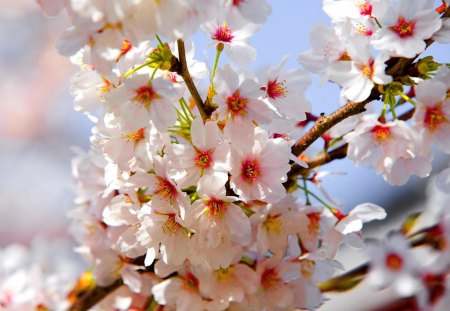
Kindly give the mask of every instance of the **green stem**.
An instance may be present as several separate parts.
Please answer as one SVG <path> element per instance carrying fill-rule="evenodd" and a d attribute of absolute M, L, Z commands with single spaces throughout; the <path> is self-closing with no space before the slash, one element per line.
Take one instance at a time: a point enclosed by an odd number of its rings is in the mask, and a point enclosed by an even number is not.
<path fill-rule="evenodd" d="M 153 79 L 157 71 L 161 66 L 161 64 L 157 66 L 154 70 L 151 76 L 151 79 Z"/>
<path fill-rule="evenodd" d="M 405 100 L 412 104 L 412 105 L 417 106 L 417 103 L 412 99 L 408 96 L 402 92 L 398 92 L 398 96 L 399 95 Z"/>
<path fill-rule="evenodd" d="M 299 185 L 298 184 L 299 189 L 301 189 L 306 193 L 307 193 L 313 197 L 318 201 L 324 206 L 332 212 L 333 212 L 333 208 L 323 200 L 315 194 L 307 189 Z"/>
<path fill-rule="evenodd" d="M 392 104 L 390 104 L 390 109 L 393 116 L 394 120 L 397 120 L 397 117 L 394 105 Z"/>
<path fill-rule="evenodd" d="M 383 28 L 381 24 L 376 17 L 373 17 L 373 19 L 374 19 L 376 23 L 379 28 Z"/>
<path fill-rule="evenodd" d="M 220 56 L 223 50 L 223 43 L 221 46 L 220 43 L 219 43 L 216 48 L 216 54 L 214 62 L 213 67 L 211 78 L 211 83 L 213 89 L 214 87 L 214 80 L 216 73 Z"/>
<path fill-rule="evenodd" d="M 134 73 L 143 68 L 152 64 L 155 61 L 149 61 L 134 68 L 129 70 L 126 74 L 125 72 L 124 78 L 126 79 L 127 78 Z"/>
<path fill-rule="evenodd" d="M 161 47 L 165 46 L 164 45 L 164 44 L 160 37 L 156 34 L 157 35 L 155 35 L 158 42 L 158 45 Z"/>
<path fill-rule="evenodd" d="M 307 183 L 305 178 L 303 178 L 303 184 L 305 195 L 306 201 L 306 205 L 311 205 L 311 203 L 309 197 L 309 192 L 307 188 Z"/>

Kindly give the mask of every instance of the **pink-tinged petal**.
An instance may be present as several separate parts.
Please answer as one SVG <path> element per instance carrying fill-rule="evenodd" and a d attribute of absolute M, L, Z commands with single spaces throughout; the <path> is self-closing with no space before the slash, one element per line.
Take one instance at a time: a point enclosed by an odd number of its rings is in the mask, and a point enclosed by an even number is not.
<path fill-rule="evenodd" d="M 344 235 L 353 232 L 361 231 L 363 224 L 362 220 L 357 217 L 359 216 L 353 215 L 349 215 L 345 217 L 345 218 L 338 222 L 335 228 L 337 231 Z"/>
<path fill-rule="evenodd" d="M 217 196 L 219 198 L 226 195 L 225 185 L 228 180 L 228 175 L 225 173 L 216 172 L 216 173 L 210 175 L 206 175 L 202 177 L 198 185 L 197 191 L 200 197 L 204 198 L 209 197 L 213 197 Z"/>
<path fill-rule="evenodd" d="M 350 212 L 351 215 L 354 215 L 358 217 L 364 223 L 369 222 L 373 220 L 381 220 L 385 218 L 387 214 L 383 208 L 375 204 L 369 203 L 365 203 L 358 205 L 351 211 Z"/>
<path fill-rule="evenodd" d="M 164 305 L 175 302 L 180 294 L 183 286 L 183 282 L 180 278 L 176 277 L 171 278 L 166 280 L 160 283 L 159 283 L 152 287 L 152 293 L 155 299 L 159 304 Z"/>
<path fill-rule="evenodd" d="M 149 247 L 146 253 L 144 264 L 146 267 L 151 266 L 151 265 L 154 261 L 156 257 L 156 249 L 153 247 Z"/>
<path fill-rule="evenodd" d="M 150 117 L 154 124 L 157 129 L 163 132 L 167 131 L 168 127 L 174 125 L 177 117 L 176 110 L 174 106 L 170 102 L 163 100 L 155 100 L 150 107 Z"/>
<path fill-rule="evenodd" d="M 235 236 L 236 238 L 235 242 L 241 245 L 245 246 L 250 244 L 251 240 L 251 228 L 249 218 L 245 214 L 240 207 L 234 204 L 229 204 L 226 212 L 226 216 L 227 229 L 231 232 L 232 236 Z"/>
<path fill-rule="evenodd" d="M 58 39 L 55 45 L 59 53 L 64 56 L 71 56 L 77 53 L 84 45 L 88 43 L 89 31 L 82 27 L 78 27 L 72 26 L 65 30 L 62 34 Z"/>
<path fill-rule="evenodd" d="M 448 169 L 445 169 L 439 173 L 435 181 L 435 184 L 438 189 L 444 193 L 450 193 L 450 168 L 446 168 Z"/>
<path fill-rule="evenodd" d="M 225 50 L 228 54 L 230 58 L 231 59 L 238 64 L 243 65 L 245 65 L 252 61 L 256 59 L 257 53 L 256 49 L 247 43 L 243 41 L 236 41 L 232 43 L 231 47 L 229 46 L 225 46 Z"/>
<path fill-rule="evenodd" d="M 121 272 L 122 277 L 124 284 L 128 286 L 132 292 L 139 293 L 140 293 L 143 285 L 142 281 L 142 277 L 141 274 L 136 271 L 135 267 L 131 266 L 132 265 L 125 264 L 122 269 Z"/>
<path fill-rule="evenodd" d="M 206 147 L 206 137 L 209 133 L 206 132 L 204 123 L 203 122 L 202 118 L 198 117 L 197 117 L 192 121 L 191 130 L 191 136 L 192 144 L 197 148 L 203 151 L 208 149 L 210 149 Z"/>
<path fill-rule="evenodd" d="M 114 226 L 119 226 L 132 224 L 136 222 L 137 220 L 135 215 L 130 214 L 130 206 L 124 202 L 124 204 L 116 203 L 117 204 L 108 205 L 103 211 L 102 215 L 102 219 L 107 225 Z"/>
<path fill-rule="evenodd" d="M 441 102 L 445 100 L 447 92 L 447 88 L 444 83 L 438 81 L 430 80 L 425 80 L 418 85 L 415 90 L 417 99 L 419 104 L 427 106 L 434 106 Z"/>

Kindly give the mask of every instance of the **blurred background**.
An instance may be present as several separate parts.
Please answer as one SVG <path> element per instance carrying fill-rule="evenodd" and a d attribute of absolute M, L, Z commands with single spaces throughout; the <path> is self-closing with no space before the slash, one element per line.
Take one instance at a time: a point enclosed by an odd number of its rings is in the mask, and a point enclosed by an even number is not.
<path fill-rule="evenodd" d="M 77 145 L 87 150 L 92 124 L 87 118 L 75 112 L 72 107 L 72 99 L 69 93 L 69 81 L 76 68 L 65 58 L 58 55 L 54 46 L 55 39 L 68 26 L 64 14 L 50 19 L 44 16 L 35 0 L 0 0 L 0 74 L 2 78 L 0 88 L 0 248 L 12 242 L 18 242 L 28 245 L 36 235 L 48 239 L 68 237 L 66 213 L 73 205 L 74 191 L 70 162 L 73 155 L 71 148 Z M 343 175 L 331 176 L 322 183 L 328 192 L 348 211 L 361 202 L 374 202 L 386 208 L 389 216 L 386 221 L 372 225 L 370 235 L 377 235 L 390 229 L 389 221 L 401 216 L 407 209 L 420 207 L 424 199 L 425 181 L 413 177 L 405 187 L 400 188 L 387 185 L 380 176 L 363 167 L 355 168 L 350 160 L 339 160 L 327 166 L 327 170 L 347 173 Z M 256 70 L 265 65 L 277 65 L 283 56 L 289 54 L 288 68 L 298 68 L 297 56 L 310 48 L 308 32 L 315 23 L 329 24 L 329 18 L 321 11 L 321 1 L 298 1 L 295 6 L 290 0 L 272 0 L 273 13 L 267 22 L 251 41 L 258 51 L 258 59 L 251 67 Z M 313 83 L 307 94 L 315 114 L 332 112 L 339 107 L 339 88 L 331 83 L 320 86 L 317 78 L 312 77 Z M 204 60 L 211 66 L 214 55 L 214 48 L 208 45 L 208 38 L 201 32 L 195 38 L 198 59 Z M 434 56 L 436 60 L 449 62 L 447 47 L 435 44 L 426 53 Z M 433 170 L 438 171 L 447 164 L 448 158 L 436 152 Z M 355 265 L 363 259 L 349 255 L 352 259 L 348 264 L 344 261 L 346 268 Z M 345 310 L 363 310 L 349 307 Z M 326 304 L 322 310 L 328 310 Z"/>

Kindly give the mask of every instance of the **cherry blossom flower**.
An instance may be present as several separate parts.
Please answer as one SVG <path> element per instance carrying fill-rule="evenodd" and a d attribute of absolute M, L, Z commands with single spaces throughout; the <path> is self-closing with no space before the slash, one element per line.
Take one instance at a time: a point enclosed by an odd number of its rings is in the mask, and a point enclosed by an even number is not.
<path fill-rule="evenodd" d="M 330 80 L 334 81 L 342 86 L 341 94 L 351 101 L 360 102 L 368 98 L 375 83 L 384 85 L 391 82 L 393 79 L 385 74 L 385 62 L 390 58 L 386 55 L 380 54 L 375 60 L 370 51 L 370 46 L 365 37 L 354 37 L 347 41 L 347 51 L 351 61 L 346 60 L 340 61 L 331 68 L 329 76 Z"/>
<path fill-rule="evenodd" d="M 447 99 L 447 88 L 442 82 L 431 80 L 426 80 L 418 85 L 415 90 L 416 91 L 417 105 L 413 119 L 416 127 L 424 136 L 424 143 L 426 148 L 430 148 L 431 141 L 435 143 L 439 149 L 447 153 L 450 153 L 450 143 L 447 138 L 450 131 L 450 99 Z"/>
<path fill-rule="evenodd" d="M 238 64 L 246 64 L 252 61 L 256 58 L 256 51 L 248 42 L 249 38 L 259 29 L 259 25 L 246 22 L 237 16 L 235 15 L 230 15 L 225 18 L 220 19 L 203 24 L 202 29 L 212 38 L 210 39 L 224 45 L 224 50 L 232 60 Z"/>
<path fill-rule="evenodd" d="M 222 172 L 227 173 L 229 169 L 229 147 L 228 143 L 221 139 L 221 133 L 215 122 L 209 121 L 203 124 L 202 118 L 198 117 L 193 120 L 190 133 L 192 142 L 192 145 L 172 144 L 166 149 L 168 159 L 175 170 L 180 170 L 183 177 L 177 178 L 177 184 L 184 188 L 194 185 L 203 176 Z"/>
<path fill-rule="evenodd" d="M 266 22 L 268 15 L 270 15 L 272 10 L 270 6 L 266 0 L 228 0 L 227 3 L 232 14 L 239 14 L 243 18 L 247 20 L 256 24 L 262 24 Z"/>
<path fill-rule="evenodd" d="M 181 95 L 178 90 L 174 87 L 172 83 L 160 77 L 149 80 L 148 75 L 143 75 L 137 74 L 125 80 L 122 86 L 111 92 L 107 101 L 106 106 L 112 109 L 122 106 L 126 107 L 135 106 L 140 108 L 142 114 L 147 115 L 148 119 L 152 121 L 156 128 L 163 132 L 170 126 L 174 124 L 177 117 L 175 106 L 172 104 L 177 102 Z"/>
<path fill-rule="evenodd" d="M 403 297 L 412 296 L 424 287 L 420 280 L 416 278 L 416 274 L 420 272 L 420 266 L 418 260 L 414 255 L 411 250 L 406 239 L 401 234 L 392 234 L 384 244 L 370 244 L 368 247 L 368 252 L 370 256 L 371 262 L 370 272 L 368 276 L 368 280 L 370 284 L 378 288 L 384 288 L 392 285 L 396 293 Z"/>
<path fill-rule="evenodd" d="M 208 175 L 201 179 L 197 191 L 200 199 L 193 202 L 192 207 L 182 212 L 182 216 L 188 225 L 195 233 L 193 237 L 194 241 L 199 249 L 196 256 L 204 259 L 213 269 L 226 268 L 231 264 L 235 256 L 235 252 L 236 246 L 245 246 L 251 244 L 251 228 L 249 219 L 245 214 L 240 207 L 231 202 L 237 199 L 226 195 L 225 184 L 228 179 L 228 175 L 217 173 L 213 175 Z"/>
<path fill-rule="evenodd" d="M 283 122 L 286 122 L 286 119 L 292 119 L 295 124 L 306 119 L 305 113 L 311 110 L 310 104 L 306 99 L 304 93 L 309 85 L 310 83 L 306 72 L 300 69 L 285 71 L 283 69 L 288 59 L 285 56 L 278 67 L 274 67 L 268 68 L 265 72 L 261 74 L 260 83 L 265 98 L 283 117 Z"/>
<path fill-rule="evenodd" d="M 281 138 L 271 139 L 267 137 L 267 132 L 260 130 L 256 130 L 254 134 L 253 145 L 247 146 L 240 146 L 240 149 L 232 148 L 231 153 L 231 161 L 232 167 L 230 173 L 232 177 L 230 183 L 232 189 L 244 200 L 260 200 L 269 203 L 274 203 L 282 199 L 286 195 L 286 191 L 282 184 L 287 179 L 286 174 L 290 169 L 289 160 L 290 148 L 286 141 Z"/>
<path fill-rule="evenodd" d="M 357 166 L 361 162 L 370 167 L 374 167 L 378 174 L 382 174 L 386 181 L 393 184 L 400 185 L 404 184 L 412 173 L 424 177 L 428 175 L 431 169 L 431 164 L 432 156 L 429 150 L 424 150 L 420 148 L 420 142 L 417 138 L 413 129 L 407 125 L 405 121 L 397 120 L 384 124 L 377 121 L 376 115 L 365 115 L 361 117 L 361 123 L 351 132 L 344 136 L 344 140 L 349 143 L 348 156 L 350 159 L 354 160 Z"/>
<path fill-rule="evenodd" d="M 321 75 L 327 78 L 327 73 L 330 66 L 337 63 L 341 58 L 345 58 L 346 49 L 340 38 L 337 35 L 334 28 L 325 26 L 321 24 L 318 24 L 311 29 L 309 37 L 312 47 L 312 49 L 301 54 L 298 59 L 299 63 L 309 71 L 313 73 Z"/>
<path fill-rule="evenodd" d="M 203 268 L 196 269 L 196 274 L 199 280 L 199 288 L 204 295 L 217 301 L 232 302 L 242 302 L 245 296 L 249 297 L 258 290 L 259 281 L 254 270 L 247 265 L 238 263 L 238 264 L 212 271 L 208 269 Z"/>
<path fill-rule="evenodd" d="M 434 10 L 432 1 L 424 0 L 419 0 L 412 3 L 407 0 L 402 0 L 398 1 L 379 1 L 374 4 L 373 13 L 385 27 L 378 29 L 371 38 L 371 44 L 377 49 L 387 52 L 392 56 L 398 56 L 412 58 L 425 49 L 426 45 L 424 40 L 429 38 L 440 29 L 442 23 L 437 12 Z"/>
<path fill-rule="evenodd" d="M 289 196 L 279 202 L 274 204 L 270 204 L 257 208 L 255 213 L 250 218 L 253 226 L 256 227 L 256 247 L 259 254 L 263 255 L 270 251 L 274 256 L 282 258 L 285 254 L 288 246 L 288 235 L 297 233 L 298 218 L 297 213 L 297 203 L 295 198 Z"/>

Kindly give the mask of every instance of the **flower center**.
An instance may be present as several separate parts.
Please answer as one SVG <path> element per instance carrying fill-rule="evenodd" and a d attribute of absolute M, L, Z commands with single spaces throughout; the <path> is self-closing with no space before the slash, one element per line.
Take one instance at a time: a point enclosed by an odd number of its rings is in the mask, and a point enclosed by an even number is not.
<path fill-rule="evenodd" d="M 365 25 L 361 23 L 358 23 L 357 25 L 358 33 L 360 33 L 362 35 L 370 37 L 373 33 L 373 30 L 369 28 Z"/>
<path fill-rule="evenodd" d="M 368 2 L 370 1 L 364 0 L 359 0 L 357 4 L 358 7 L 360 11 L 360 14 L 364 16 L 372 16 L 372 5 Z"/>
<path fill-rule="evenodd" d="M 261 170 L 260 166 L 259 161 L 255 159 L 256 160 L 246 160 L 242 162 L 241 173 L 243 180 L 249 184 L 252 184 L 261 174 Z"/>
<path fill-rule="evenodd" d="M 226 205 L 224 201 L 213 198 L 209 198 L 211 199 L 205 199 L 204 202 L 207 208 L 206 212 L 207 212 L 209 217 L 215 219 L 221 219 L 225 215 L 226 209 Z"/>
<path fill-rule="evenodd" d="M 411 20 L 412 21 L 406 21 L 404 17 L 400 16 L 398 19 L 397 24 L 394 26 L 389 27 L 401 38 L 406 38 L 412 36 L 414 33 L 415 25 L 415 21 Z"/>
<path fill-rule="evenodd" d="M 242 3 L 246 1 L 247 0 L 233 0 L 232 4 L 235 6 L 238 6 Z"/>
<path fill-rule="evenodd" d="M 391 270 L 395 271 L 399 271 L 401 268 L 403 264 L 403 260 L 398 254 L 394 253 L 389 253 L 386 257 L 386 266 Z"/>
<path fill-rule="evenodd" d="M 221 268 L 215 271 L 215 274 L 218 281 L 223 283 L 230 279 L 233 275 L 233 269 L 230 267 L 226 268 Z"/>
<path fill-rule="evenodd" d="M 248 99 L 240 97 L 240 91 L 236 90 L 233 94 L 227 97 L 226 102 L 228 109 L 232 114 L 234 116 L 241 115 L 245 115 L 248 101 Z"/>
<path fill-rule="evenodd" d="M 231 28 L 230 29 L 226 23 L 224 23 L 224 24 L 217 27 L 213 36 L 212 39 L 218 41 L 230 43 L 234 37 Z"/>
<path fill-rule="evenodd" d="M 199 282 L 198 280 L 192 273 L 188 272 L 189 273 L 186 273 L 184 284 L 184 287 L 189 290 L 194 290 L 198 289 Z"/>
<path fill-rule="evenodd" d="M 371 133 L 372 131 L 372 139 L 373 139 L 379 143 L 383 143 L 388 139 L 391 137 L 390 131 L 390 127 L 387 126 L 377 125 L 376 126 L 372 128 Z"/>
<path fill-rule="evenodd" d="M 156 92 L 154 90 L 150 83 L 149 84 L 138 88 L 139 89 L 135 89 L 135 96 L 133 99 L 133 101 L 140 103 L 147 107 L 149 107 L 150 106 L 152 101 L 158 96 Z"/>
<path fill-rule="evenodd" d="M 278 275 L 278 272 L 273 268 L 269 268 L 264 271 L 261 276 L 261 284 L 262 286 L 265 290 L 272 289 L 278 286 L 282 282 Z"/>
<path fill-rule="evenodd" d="M 363 64 L 359 66 L 360 69 L 364 76 L 370 79 L 372 78 L 374 71 L 374 61 L 371 59 L 369 63 L 370 64 Z"/>
<path fill-rule="evenodd" d="M 308 213 L 307 216 L 309 220 L 308 226 L 308 230 L 310 233 L 314 233 L 318 232 L 320 226 L 320 222 L 321 214 L 319 213 Z"/>
<path fill-rule="evenodd" d="M 121 135 L 122 139 L 126 139 L 128 143 L 132 141 L 136 142 L 144 138 L 145 137 L 144 133 L 144 129 L 142 128 L 138 130 L 127 134 L 123 134 Z"/>
<path fill-rule="evenodd" d="M 287 92 L 288 92 L 286 87 L 283 85 L 287 82 L 285 80 L 279 83 L 276 79 L 272 81 L 268 81 L 267 86 L 267 88 L 265 88 L 266 93 L 267 91 L 267 96 L 272 99 L 275 99 L 279 97 L 285 97 Z"/>
<path fill-rule="evenodd" d="M 157 188 L 155 192 L 155 194 L 160 196 L 166 199 L 170 199 L 174 198 L 177 194 L 177 191 L 174 185 L 167 180 L 160 177 L 158 177 L 159 182 Z"/>
<path fill-rule="evenodd" d="M 115 60 L 117 62 L 132 49 L 132 45 L 129 41 L 126 37 L 122 43 L 121 49 L 119 55 Z"/>
<path fill-rule="evenodd" d="M 175 214 L 167 214 L 168 217 L 162 228 L 164 233 L 168 235 L 176 235 L 181 229 L 182 231 L 182 227 L 175 219 Z"/>
<path fill-rule="evenodd" d="M 427 107 L 424 119 L 424 122 L 430 131 L 434 131 L 437 128 L 442 124 L 448 122 L 447 118 L 446 118 L 444 113 L 442 110 L 442 103 L 439 103 L 439 104 L 433 107 Z"/>
<path fill-rule="evenodd" d="M 276 215 L 269 215 L 263 224 L 267 231 L 269 231 L 273 232 L 277 234 L 280 234 L 282 230 L 282 225 L 283 225 L 280 213 Z"/>
<path fill-rule="evenodd" d="M 204 152 L 196 150 L 196 153 L 194 161 L 196 166 L 202 169 L 206 169 L 210 168 L 212 161 L 212 154 L 211 150 L 203 151 Z"/>

